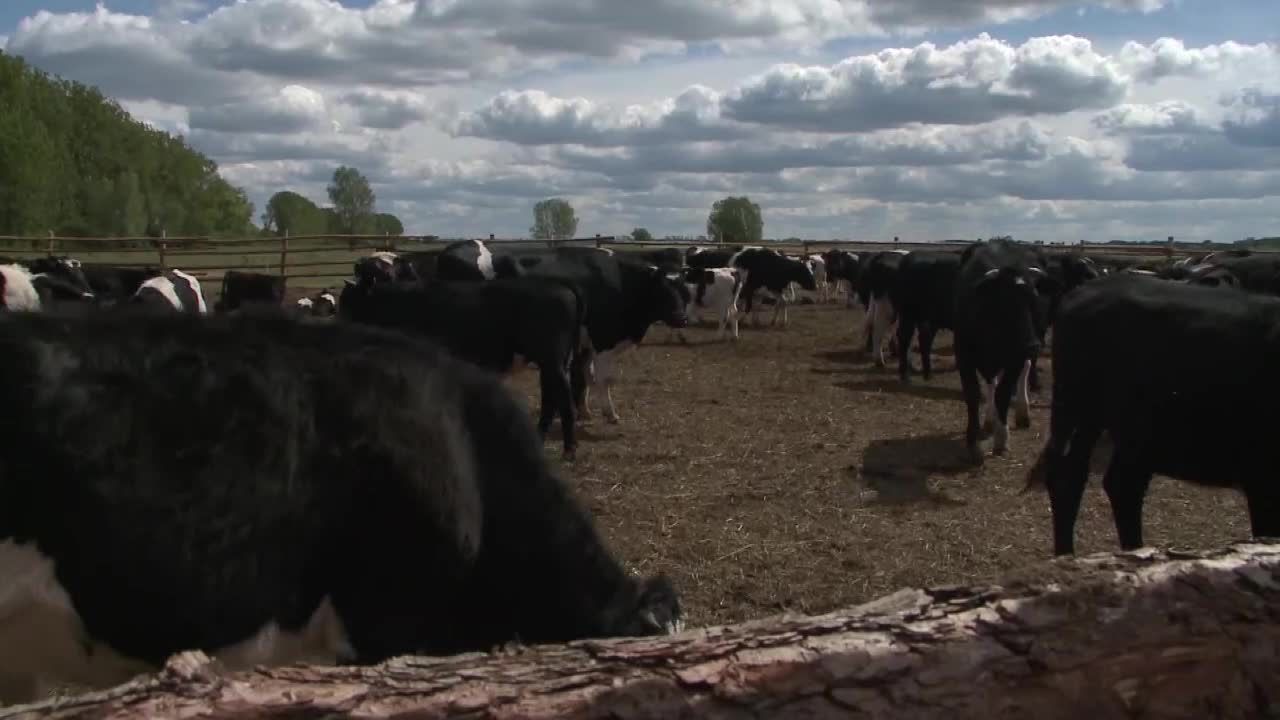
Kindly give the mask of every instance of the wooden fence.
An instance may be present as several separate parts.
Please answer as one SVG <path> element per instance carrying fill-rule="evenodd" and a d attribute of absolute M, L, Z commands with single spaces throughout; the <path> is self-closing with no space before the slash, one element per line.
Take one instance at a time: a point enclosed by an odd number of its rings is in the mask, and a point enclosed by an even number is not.
<path fill-rule="evenodd" d="M 354 260 L 375 251 L 407 251 L 436 249 L 462 238 L 441 238 L 437 236 L 317 235 L 223 239 L 203 237 L 126 237 L 104 238 L 59 237 L 52 235 L 41 237 L 0 236 L 0 254 L 15 258 L 51 255 L 72 255 L 87 263 L 99 263 L 130 267 L 175 267 L 207 281 L 218 282 L 225 271 L 233 269 L 276 274 L 285 277 L 294 287 L 316 287 L 340 283 L 342 278 L 349 277 Z M 937 249 L 963 246 L 973 240 L 903 241 L 896 238 L 890 241 L 831 240 L 766 241 L 759 244 L 794 253 L 820 252 L 836 247 L 852 250 L 913 249 Z M 691 243 L 656 240 L 640 242 L 612 236 L 594 236 L 552 242 L 522 238 L 496 238 L 492 235 L 482 240 L 498 243 L 505 247 L 592 246 L 624 251 L 674 247 L 689 247 Z M 1161 243 L 1090 244 L 1086 243 L 1044 244 L 1050 252 L 1075 251 L 1113 255 L 1166 256 L 1204 248 L 1199 245 L 1176 245 L 1171 237 Z"/>

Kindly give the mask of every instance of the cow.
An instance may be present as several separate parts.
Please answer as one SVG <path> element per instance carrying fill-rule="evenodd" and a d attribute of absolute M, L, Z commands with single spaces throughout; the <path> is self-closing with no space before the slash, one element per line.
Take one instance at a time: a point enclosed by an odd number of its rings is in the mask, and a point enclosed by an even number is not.
<path fill-rule="evenodd" d="M 711 248 L 696 247 L 690 248 L 685 257 L 685 267 L 699 269 L 709 269 L 727 267 L 731 267 L 733 257 L 747 248 L 760 249 L 760 246 L 751 246 L 733 245 L 731 246 L 718 246 Z"/>
<path fill-rule="evenodd" d="M 979 442 L 980 377 L 988 383 L 988 417 L 993 427 L 993 454 L 1003 455 L 1008 447 L 1008 410 L 1016 388 L 1017 393 L 1016 422 L 1018 427 L 1028 427 L 1030 423 L 1027 382 L 1032 360 L 1038 355 L 1044 330 L 1037 283 L 1046 276 L 1044 256 L 1034 247 L 998 237 L 965 248 L 957 278 L 953 336 L 956 362 L 966 405 L 966 445 L 971 458 L 978 465 L 984 461 Z"/>
<path fill-rule="evenodd" d="M 415 266 L 397 253 L 388 251 L 378 251 L 359 259 L 353 264 L 353 276 L 361 283 L 370 284 L 380 282 L 395 282 L 420 280 Z"/>
<path fill-rule="evenodd" d="M 145 281 L 161 275 L 163 271 L 156 266 L 130 267 L 88 263 L 82 265 L 82 271 L 96 299 L 97 304 L 105 306 L 127 301 L 134 296 Z"/>
<path fill-rule="evenodd" d="M 822 255 L 826 269 L 827 279 L 833 294 L 838 294 L 843 283 L 846 291 L 846 307 L 850 308 L 854 307 L 857 301 L 856 289 L 860 272 L 861 258 L 859 254 L 844 250 L 832 249 Z"/>
<path fill-rule="evenodd" d="M 1280 296 L 1280 257 L 1272 254 L 1254 254 L 1246 251 L 1211 253 L 1198 264 L 1188 267 L 1185 279 L 1190 282 L 1201 284 L 1232 284 L 1242 290 L 1250 292 Z"/>
<path fill-rule="evenodd" d="M 960 256 L 953 252 L 943 251 L 914 251 L 902 256 L 888 295 L 897 316 L 897 336 L 899 380 L 909 384 L 911 368 L 909 350 L 913 333 L 918 333 L 918 341 L 921 358 L 921 375 L 927 382 L 933 373 L 931 359 L 933 342 L 938 329 L 953 329 L 956 295 L 956 281 L 960 267 Z"/>
<path fill-rule="evenodd" d="M 30 271 L 23 265 L 16 263 L 0 264 L 0 309 L 11 312 L 38 311 L 42 309 L 41 299 L 33 283 Z"/>
<path fill-rule="evenodd" d="M 369 664 L 404 654 L 448 655 L 487 651 L 512 640 L 541 645 L 597 637 L 658 635 L 678 631 L 684 620 L 678 594 L 666 576 L 632 577 L 611 552 L 584 506 L 548 463 L 524 404 L 492 374 L 461 361 L 427 340 L 358 324 L 297 320 L 280 309 L 256 308 L 219 317 L 123 310 L 91 317 L 56 317 L 41 313 L 0 313 L 0 527 L 0 682 L 5 702 L 28 702 L 63 681 L 95 689 L 118 684 L 184 650 L 202 650 L 232 671 L 300 662 Z"/>
<path fill-rule="evenodd" d="M 687 290 L 679 279 L 640 259 L 601 248 L 569 247 L 493 251 L 480 241 L 464 241 L 452 244 L 442 251 L 437 264 L 438 280 L 485 281 L 500 277 L 553 277 L 573 283 L 585 298 L 589 346 L 575 358 L 572 376 L 573 393 L 579 418 L 591 415 L 587 401 L 590 384 L 604 386 L 606 419 L 613 424 L 621 421 L 610 393 L 616 377 L 616 356 L 641 343 L 651 324 L 660 321 L 675 329 L 687 326 Z"/>
<path fill-rule="evenodd" d="M 170 309 L 185 313 L 206 314 L 208 310 L 199 282 L 195 277 L 176 269 L 169 269 L 162 274 L 144 281 L 132 298 L 132 303 L 160 309 Z"/>
<path fill-rule="evenodd" d="M 1054 555 L 1074 554 L 1074 526 L 1088 475 L 1092 449 L 1102 433 L 1108 433 L 1114 448 L 1102 482 L 1111 506 L 1120 546 L 1127 551 L 1143 546 L 1141 506 L 1153 473 L 1209 487 L 1234 487 L 1244 492 L 1254 536 L 1280 536 L 1280 487 L 1273 478 L 1280 456 L 1269 423 L 1258 421 L 1270 415 L 1280 394 L 1272 360 L 1280 350 L 1280 299 L 1221 287 L 1207 287 L 1118 274 L 1083 286 L 1064 298 L 1052 340 L 1053 388 L 1048 440 L 1026 479 L 1028 488 L 1046 483 L 1052 515 Z M 1223 357 L 1231 358 L 1230 371 L 1223 372 Z"/>
<path fill-rule="evenodd" d="M 866 341 L 865 351 L 873 356 L 876 367 L 885 367 L 883 352 L 883 340 L 897 318 L 890 295 L 902 258 L 909 252 L 904 250 L 879 251 L 871 256 L 860 266 L 860 275 L 856 284 L 856 294 L 865 311 L 864 329 Z M 896 334 L 889 336 L 896 345 Z"/>
<path fill-rule="evenodd" d="M 702 322 L 702 311 L 709 311 L 718 322 L 717 340 L 723 339 L 726 330 L 730 330 L 732 339 L 736 341 L 739 337 L 738 326 L 737 300 L 742 284 L 741 271 L 731 268 L 697 269 L 690 268 L 685 271 L 684 282 L 689 296 L 686 302 L 686 313 L 690 321 Z M 683 329 L 672 330 L 679 333 L 683 339 Z"/>
<path fill-rule="evenodd" d="M 1036 284 L 1040 317 L 1040 343 L 1044 348 L 1046 335 L 1057 315 L 1061 298 L 1075 288 L 1085 283 L 1102 277 L 1101 269 L 1094 260 L 1081 254 L 1073 253 L 1041 256 L 1045 263 L 1045 275 L 1039 278 Z M 1039 353 L 1032 360 L 1027 382 L 1028 390 L 1033 393 L 1039 393 L 1041 389 L 1038 370 Z"/>
<path fill-rule="evenodd" d="M 587 314 L 583 297 L 570 282 L 540 277 L 497 278 L 488 282 L 438 281 L 431 283 L 346 283 L 339 300 L 339 316 L 345 320 L 416 333 L 429 338 L 461 358 L 496 373 L 507 374 L 528 361 L 538 366 L 541 394 L 538 430 L 545 437 L 557 412 L 561 421 L 564 459 L 573 460 L 577 450 L 571 386 L 571 367 L 576 354 L 585 342 L 583 327 Z"/>
<path fill-rule="evenodd" d="M 639 252 L 639 258 L 645 262 L 655 265 L 667 273 L 678 273 L 684 268 L 684 254 L 677 248 L 660 248 Z"/>
<path fill-rule="evenodd" d="M 20 267 L 26 272 L 26 276 L 39 297 L 42 310 L 63 306 L 72 305 L 80 306 L 95 302 L 95 294 L 85 278 L 80 261 L 74 258 L 63 256 L 49 256 L 45 257 L 16 260 L 9 258 L 0 258 L 0 263 Z"/>
<path fill-rule="evenodd" d="M 817 290 L 813 271 L 801 260 L 790 258 L 775 250 L 763 248 L 746 248 L 732 255 L 728 266 L 741 270 L 742 284 L 740 297 L 745 297 L 744 312 L 752 313 L 752 324 L 759 326 L 758 311 L 753 302 L 755 293 L 761 289 L 769 291 L 776 299 L 771 325 L 776 323 L 780 315 L 784 328 L 788 321 L 788 302 L 785 291 L 792 282 L 809 291 Z"/>
<path fill-rule="evenodd" d="M 338 313 L 338 298 L 332 289 L 325 288 L 314 296 L 299 298 L 296 303 L 296 307 L 304 314 L 319 317 L 332 317 Z"/>
<path fill-rule="evenodd" d="M 820 303 L 828 301 L 831 295 L 825 258 L 820 254 L 809 254 L 804 260 L 808 265 L 814 277 L 817 295 L 816 300 Z"/>
<path fill-rule="evenodd" d="M 248 304 L 260 303 L 279 307 L 284 301 L 286 280 L 283 276 L 233 270 L 227 270 L 222 277 L 220 297 L 214 305 L 214 313 L 234 312 Z"/>

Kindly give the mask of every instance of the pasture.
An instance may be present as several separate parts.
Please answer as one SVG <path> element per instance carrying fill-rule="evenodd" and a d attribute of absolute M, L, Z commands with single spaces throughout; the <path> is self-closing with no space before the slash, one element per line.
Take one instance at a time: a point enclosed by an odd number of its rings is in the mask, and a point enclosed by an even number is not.
<path fill-rule="evenodd" d="M 694 626 L 731 622 L 787 611 L 814 613 L 868 600 L 907 586 L 998 581 L 1001 576 L 1046 561 L 1052 552 L 1048 498 L 1042 489 L 1021 494 L 1027 469 L 1044 443 L 1052 374 L 1048 356 L 1041 359 L 1044 392 L 1032 396 L 1032 428 L 1012 431 L 1010 453 L 976 469 L 967 462 L 963 442 L 963 407 L 947 331 L 938 336 L 933 380 L 900 387 L 895 368 L 877 369 L 861 352 L 853 332 L 861 332 L 862 309 L 846 309 L 839 303 L 792 306 L 787 329 L 769 328 L 767 311 L 758 330 L 744 320 L 739 343 L 716 342 L 713 325 L 688 328 L 688 346 L 668 337 L 668 327 L 655 324 L 641 347 L 624 354 L 614 396 L 622 421 L 612 426 L 597 412 L 585 424 L 578 461 L 559 466 L 630 569 L 644 573 L 661 570 L 672 574 Z M 1206 490 L 1156 476 L 1144 513 L 1148 545 L 1201 548 L 1250 536 L 1244 499 L 1235 492 Z M 1077 530 L 1079 553 L 1119 549 L 1099 474 L 1108 456 L 1099 452 Z M 528 369 L 512 380 L 537 406 L 536 372 Z M 558 423 L 545 443 L 548 457 L 560 464 Z"/>

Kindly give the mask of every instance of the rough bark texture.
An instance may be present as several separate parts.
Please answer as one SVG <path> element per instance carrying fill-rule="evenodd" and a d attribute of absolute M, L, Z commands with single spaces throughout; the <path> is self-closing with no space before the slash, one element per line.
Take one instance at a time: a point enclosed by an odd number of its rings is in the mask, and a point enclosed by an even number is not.
<path fill-rule="evenodd" d="M 1000 586 L 906 590 L 861 606 L 820 616 L 782 616 L 740 625 L 693 630 L 672 638 L 596 641 L 445 658 L 399 658 L 375 667 L 288 667 L 223 676 L 200 652 L 176 655 L 160 673 L 107 691 L 1 710 L 0 718 L 781 718 L 785 717 L 930 718 L 1247 718 L 1280 716 L 1280 543 L 1244 543 L 1202 554 L 1142 551 L 1052 561 Z"/>

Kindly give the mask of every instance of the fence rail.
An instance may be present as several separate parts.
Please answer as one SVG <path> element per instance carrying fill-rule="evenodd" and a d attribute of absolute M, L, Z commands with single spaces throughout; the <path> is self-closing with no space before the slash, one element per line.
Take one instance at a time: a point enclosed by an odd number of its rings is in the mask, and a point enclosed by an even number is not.
<path fill-rule="evenodd" d="M 372 251 L 432 250 L 466 238 L 444 238 L 433 235 L 308 235 L 251 238 L 171 237 L 59 237 L 51 234 L 47 236 L 0 236 L 0 254 L 16 258 L 71 254 L 88 263 L 100 263 L 128 267 L 176 267 L 200 277 L 217 280 L 229 269 L 274 273 L 309 286 L 322 279 L 337 282 L 350 275 L 352 262 Z M 903 241 L 894 240 L 773 240 L 757 244 L 802 254 L 835 248 L 870 251 L 886 249 L 916 250 L 964 247 L 973 240 Z M 689 247 L 698 243 L 668 240 L 637 241 L 611 236 L 594 236 L 553 241 L 500 237 L 477 238 L 507 247 L 592 246 L 622 251 L 672 247 Z M 1049 252 L 1081 252 L 1098 254 L 1157 257 L 1188 253 L 1204 249 L 1204 245 L 1176 244 L 1171 236 L 1165 242 L 1112 244 L 1076 243 L 1042 244 Z"/>

